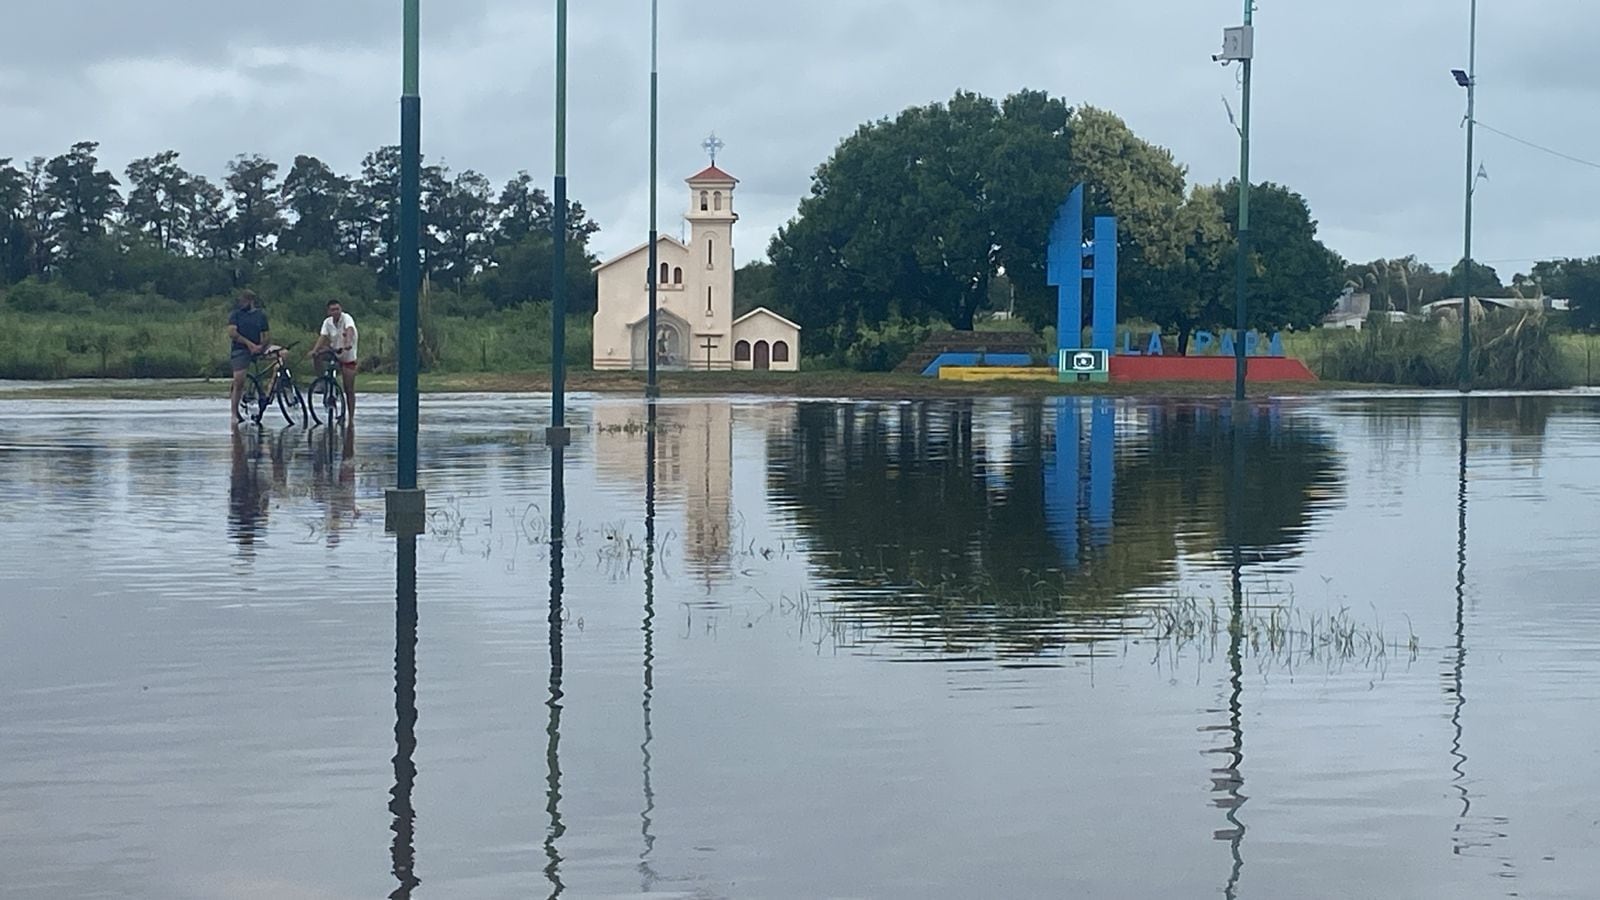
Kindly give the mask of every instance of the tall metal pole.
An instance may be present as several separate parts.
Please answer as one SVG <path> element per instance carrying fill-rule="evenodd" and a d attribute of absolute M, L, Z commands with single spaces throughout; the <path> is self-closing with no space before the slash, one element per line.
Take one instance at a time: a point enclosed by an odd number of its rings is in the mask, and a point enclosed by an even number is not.
<path fill-rule="evenodd" d="M 420 259 L 420 228 L 421 103 L 419 91 L 419 0 L 403 0 L 403 91 L 401 101 L 401 190 L 399 216 L 399 286 L 400 302 L 398 328 L 399 376 L 397 422 L 397 487 L 386 494 L 386 530 L 402 536 L 415 535 L 423 531 L 425 516 L 425 493 L 417 488 L 419 416 L 418 381 L 418 296 L 421 282 Z"/>
<path fill-rule="evenodd" d="M 418 296 L 420 284 L 420 175 L 419 0 L 404 0 L 404 69 L 401 105 L 401 203 L 399 219 L 400 261 L 398 459 L 398 488 L 412 491 L 417 485 L 418 396 Z"/>
<path fill-rule="evenodd" d="M 658 0 L 651 1 L 650 135 L 649 166 L 650 216 L 648 262 L 648 355 L 646 397 L 653 398 L 660 396 L 657 371 L 657 357 L 655 345 L 657 327 L 658 287 L 660 280 L 658 273 L 658 130 Z"/>
<path fill-rule="evenodd" d="M 1248 267 L 1250 256 L 1249 204 L 1251 191 L 1250 170 L 1250 146 L 1251 100 L 1253 54 L 1247 53 L 1242 61 L 1242 107 L 1240 127 L 1241 149 L 1236 275 L 1235 388 L 1235 400 L 1245 400 L 1248 362 L 1246 352 Z M 1244 24 L 1247 29 L 1253 28 L 1254 0 L 1244 0 Z"/>
<path fill-rule="evenodd" d="M 547 443 L 556 447 L 565 447 L 570 440 L 570 433 L 565 424 L 565 377 L 566 277 L 567 220 L 566 133 L 567 81 L 567 0 L 556 0 L 556 53 L 555 128 L 556 140 L 554 186 L 552 304 L 552 424 L 547 430 Z"/>
<path fill-rule="evenodd" d="M 1467 81 L 1466 156 L 1466 178 L 1462 280 L 1461 347 L 1459 369 L 1459 388 L 1464 393 L 1472 391 L 1471 348 L 1471 302 L 1473 205 L 1476 177 L 1474 150 L 1476 77 L 1475 72 L 1476 48 L 1477 0 L 1472 0 L 1469 37 L 1469 64 Z"/>

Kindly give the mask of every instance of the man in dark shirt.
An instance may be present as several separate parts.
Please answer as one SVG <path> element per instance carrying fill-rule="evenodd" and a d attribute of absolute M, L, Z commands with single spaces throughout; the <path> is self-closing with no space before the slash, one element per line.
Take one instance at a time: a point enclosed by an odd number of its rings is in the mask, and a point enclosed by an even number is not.
<path fill-rule="evenodd" d="M 245 373 L 248 369 L 254 356 L 263 352 L 268 346 L 270 331 L 267 316 L 256 304 L 256 295 L 251 290 L 244 290 L 238 296 L 236 309 L 231 312 L 228 319 L 227 333 L 230 340 L 230 359 L 233 375 L 230 410 L 235 422 L 244 421 L 238 412 L 239 405 L 245 382 Z"/>

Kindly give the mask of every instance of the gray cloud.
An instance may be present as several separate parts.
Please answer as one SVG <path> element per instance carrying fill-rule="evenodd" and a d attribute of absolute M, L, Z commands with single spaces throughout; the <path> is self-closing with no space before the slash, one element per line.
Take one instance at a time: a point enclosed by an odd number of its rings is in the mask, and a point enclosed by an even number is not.
<path fill-rule="evenodd" d="M 792 214 L 815 166 L 859 124 L 966 88 L 997 96 L 1027 86 L 1117 111 L 1144 137 L 1173 149 L 1199 183 L 1235 176 L 1239 150 L 1220 98 L 1238 105 L 1234 72 L 1210 63 L 1223 27 L 1241 17 L 1233 0 L 1134 0 L 1098 5 L 1022 0 L 980 3 L 838 0 L 783 5 L 738 0 L 662 1 L 662 229 L 672 233 L 687 196 L 680 179 L 705 163 L 698 142 L 713 128 L 729 143 L 721 162 L 741 178 L 741 258 L 760 256 L 772 231 Z M 292 0 L 253 6 L 163 0 L 135 3 L 86 2 L 27 5 L 10 52 L 0 63 L 0 120 L 8 124 L 4 155 L 52 154 L 76 139 L 98 138 L 111 165 L 171 146 L 192 168 L 216 174 L 236 152 L 261 152 L 286 163 L 297 152 L 310 152 L 349 172 L 370 148 L 393 141 L 397 122 L 399 11 L 393 0 Z M 1466 9 L 1457 1 L 1305 3 L 1263 0 L 1259 11 L 1253 178 L 1283 182 L 1306 195 L 1330 245 L 1354 260 L 1412 252 L 1443 266 L 1460 255 L 1464 96 L 1448 75 L 1466 56 Z M 502 179 L 523 168 L 547 182 L 552 165 L 552 4 L 486 0 L 423 0 L 425 146 L 430 157 Z M 573 190 L 604 226 L 599 249 L 609 253 L 639 242 L 646 227 L 648 22 L 647 0 L 591 0 L 572 4 L 570 170 Z M 1600 13 L 1584 0 L 1543 0 L 1517 5 L 1482 5 L 1480 121 L 1580 156 L 1600 156 L 1600 124 L 1592 113 L 1589 50 L 1600 35 Z M 1600 227 L 1589 214 L 1600 199 L 1600 174 L 1484 133 L 1479 143 L 1492 179 L 1478 191 L 1477 254 L 1509 273 L 1536 257 L 1600 253 Z"/>

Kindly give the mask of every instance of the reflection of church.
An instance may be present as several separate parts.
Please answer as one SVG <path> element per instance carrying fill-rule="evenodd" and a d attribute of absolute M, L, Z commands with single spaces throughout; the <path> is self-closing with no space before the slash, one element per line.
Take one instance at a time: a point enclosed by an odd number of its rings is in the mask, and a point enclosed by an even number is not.
<path fill-rule="evenodd" d="M 658 237 L 658 267 L 649 272 L 649 245 L 643 244 L 597 267 L 598 297 L 593 336 L 593 367 L 598 370 L 644 370 L 653 351 L 661 368 L 717 370 L 798 370 L 800 326 L 763 307 L 734 318 L 734 255 L 731 236 L 738 217 L 732 205 L 737 179 L 718 168 L 714 163 L 689 179 L 688 243 L 666 235 Z M 657 333 L 649 334 L 649 288 L 652 277 L 658 292 Z"/>
<path fill-rule="evenodd" d="M 684 555 L 690 571 L 706 578 L 729 571 L 732 543 L 733 409 L 728 401 L 702 401 L 687 403 L 663 403 L 658 406 L 656 452 L 657 502 L 681 500 L 684 510 Z M 646 435 L 640 430 L 639 409 L 632 404 L 598 404 L 593 407 L 596 465 L 602 477 L 629 485 L 644 485 Z"/>

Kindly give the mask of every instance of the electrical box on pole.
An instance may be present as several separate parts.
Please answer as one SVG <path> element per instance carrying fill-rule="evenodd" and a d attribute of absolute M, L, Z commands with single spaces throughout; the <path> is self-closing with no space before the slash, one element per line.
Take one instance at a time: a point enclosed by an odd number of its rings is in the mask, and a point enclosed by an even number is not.
<path fill-rule="evenodd" d="M 1224 29 L 1223 50 L 1218 54 L 1213 59 L 1222 62 L 1244 61 L 1253 59 L 1254 37 L 1254 27 L 1249 25 L 1234 27 Z"/>

